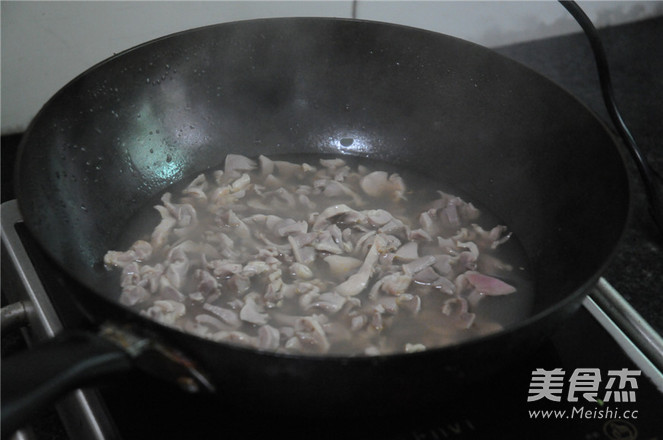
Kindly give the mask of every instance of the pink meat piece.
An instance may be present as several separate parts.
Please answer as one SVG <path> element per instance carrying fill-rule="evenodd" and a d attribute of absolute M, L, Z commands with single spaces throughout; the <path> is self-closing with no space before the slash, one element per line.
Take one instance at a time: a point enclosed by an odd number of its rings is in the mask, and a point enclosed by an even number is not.
<path fill-rule="evenodd" d="M 121 278 L 121 287 L 133 286 L 138 285 L 141 280 L 140 267 L 138 263 L 133 261 L 123 267 Z"/>
<path fill-rule="evenodd" d="M 415 260 L 419 258 L 418 251 L 418 242 L 408 242 L 399 248 L 395 254 L 395 258 L 406 261 L 411 261 Z"/>
<path fill-rule="evenodd" d="M 207 202 L 207 197 L 205 193 L 209 186 L 209 185 L 204 174 L 200 174 L 181 192 L 203 202 Z"/>
<path fill-rule="evenodd" d="M 149 292 L 154 293 L 158 291 L 159 285 L 159 280 L 163 273 L 164 269 L 162 264 L 159 263 L 153 266 L 145 265 L 140 268 L 141 281 L 145 282 L 148 287 L 149 285 Z"/>
<path fill-rule="evenodd" d="M 190 265 L 189 259 L 184 251 L 179 248 L 173 248 L 169 254 L 169 263 L 165 271 L 165 276 L 170 282 L 175 289 L 180 290 L 184 285 Z"/>
<path fill-rule="evenodd" d="M 485 294 L 495 296 L 510 294 L 515 292 L 516 288 L 496 278 L 472 271 L 465 272 L 465 277 L 476 289 Z"/>
<path fill-rule="evenodd" d="M 444 223 L 453 228 L 456 228 L 460 226 L 460 220 L 457 208 L 455 204 L 450 204 L 441 211 L 443 223 Z"/>
<path fill-rule="evenodd" d="M 144 240 L 138 240 L 133 243 L 130 249 L 124 252 L 116 251 L 108 251 L 104 257 L 104 262 L 106 265 L 124 268 L 127 265 L 133 262 L 139 262 L 144 261 L 150 258 L 152 254 L 152 245 Z"/>
<path fill-rule="evenodd" d="M 153 231 L 151 237 L 151 243 L 154 248 L 159 249 L 167 243 L 169 236 L 177 221 L 171 214 L 169 210 L 163 206 L 156 204 L 155 209 L 161 214 L 161 221 Z M 164 197 L 169 196 L 169 193 L 165 193 Z"/>
<path fill-rule="evenodd" d="M 503 225 L 499 225 L 494 227 L 488 231 L 484 230 L 481 226 L 474 224 L 471 226 L 476 236 L 475 240 L 480 247 L 495 249 L 500 245 L 509 240 L 512 234 L 508 233 L 505 234 L 507 228 Z"/>
<path fill-rule="evenodd" d="M 143 286 L 137 285 L 131 285 L 123 287 L 119 300 L 121 304 L 129 306 L 133 306 L 139 303 L 146 301 L 150 298 L 150 294 Z"/>
<path fill-rule="evenodd" d="M 224 173 L 233 175 L 235 174 L 239 175 L 238 171 L 249 171 L 253 170 L 257 168 L 256 162 L 249 158 L 242 155 L 234 154 L 228 154 L 225 159 Z"/>

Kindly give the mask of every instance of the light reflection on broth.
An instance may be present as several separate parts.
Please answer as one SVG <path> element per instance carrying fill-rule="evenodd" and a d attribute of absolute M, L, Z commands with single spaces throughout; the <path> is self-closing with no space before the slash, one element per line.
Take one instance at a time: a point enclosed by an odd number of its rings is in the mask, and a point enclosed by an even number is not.
<path fill-rule="evenodd" d="M 379 162 L 345 157 L 307 156 L 250 159 L 239 155 L 227 155 L 224 168 L 204 173 L 171 188 L 155 205 L 138 214 L 125 231 L 123 252 L 109 250 L 104 260 L 108 267 L 119 267 L 120 302 L 157 321 L 212 340 L 247 345 L 261 350 L 291 353 L 345 355 L 371 355 L 418 351 L 455 343 L 493 332 L 524 319 L 530 311 L 533 287 L 526 269 L 526 258 L 519 243 L 493 215 L 458 197 L 435 180 Z"/>

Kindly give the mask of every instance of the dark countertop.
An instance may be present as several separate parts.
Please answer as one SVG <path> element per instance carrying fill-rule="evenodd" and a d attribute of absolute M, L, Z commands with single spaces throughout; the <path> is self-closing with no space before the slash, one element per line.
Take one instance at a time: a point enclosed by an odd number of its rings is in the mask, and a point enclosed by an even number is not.
<path fill-rule="evenodd" d="M 663 48 L 663 16 L 635 23 L 602 29 L 601 34 L 610 64 L 616 99 L 623 116 L 633 135 L 654 168 L 663 174 Z M 659 333 L 663 333 L 663 238 L 649 216 L 644 191 L 634 164 L 629 161 L 628 167 L 632 177 L 633 208 L 628 227 L 613 259 L 603 275 Z M 594 63 L 586 38 L 579 33 L 566 36 L 551 38 L 499 48 L 497 51 L 526 65 L 548 77 L 574 94 L 611 126 L 602 100 Z M 13 169 L 20 134 L 2 136 L 1 155 L 2 175 L 2 202 L 14 198 L 12 185 Z M 62 430 L 53 414 L 48 413 L 36 427 L 38 438 L 63 438 Z M 21 348 L 20 337 L 2 334 L 2 356 Z"/>

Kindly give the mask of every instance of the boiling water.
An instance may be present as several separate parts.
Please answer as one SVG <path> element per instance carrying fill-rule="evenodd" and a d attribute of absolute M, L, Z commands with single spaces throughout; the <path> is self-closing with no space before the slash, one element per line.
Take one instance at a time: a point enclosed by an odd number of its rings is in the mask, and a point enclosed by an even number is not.
<path fill-rule="evenodd" d="M 219 290 L 213 294 L 196 295 L 199 280 L 193 277 L 193 268 L 188 273 L 189 277 L 180 288 L 186 313 L 171 322 L 148 312 L 156 301 L 165 299 L 159 292 L 153 292 L 152 297 L 131 306 L 135 310 L 146 313 L 167 324 L 219 341 L 249 345 L 257 348 L 295 353 L 344 355 L 379 354 L 444 346 L 494 332 L 519 322 L 530 315 L 534 287 L 529 273 L 527 258 L 515 234 L 494 250 L 482 249 L 475 270 L 504 281 L 516 289 L 513 294 L 494 296 L 471 293 L 471 287 L 461 296 L 469 302 L 473 320 L 469 328 L 458 328 L 456 317 L 441 313 L 446 301 L 454 296 L 413 280 L 403 292 L 420 298 L 421 306 L 417 313 L 382 313 L 378 323 L 373 322 L 376 312 L 368 306 L 376 302 L 367 297 L 377 279 L 374 270 L 365 289 L 352 298 L 362 303 L 352 308 L 347 301 L 339 311 L 327 311 L 317 308 L 302 308 L 302 296 L 307 290 L 299 287 L 272 301 L 263 299 L 272 281 L 267 272 L 252 278 L 246 291 L 229 294 L 231 275 L 217 275 Z M 247 195 L 230 204 L 238 218 L 246 219 L 257 214 L 264 214 L 308 222 L 311 231 L 312 214 L 334 205 L 344 204 L 356 211 L 385 210 L 415 230 L 419 227 L 418 216 L 440 198 L 439 191 L 458 196 L 477 207 L 481 213 L 480 217 L 460 226 L 471 229 L 470 223 L 475 223 L 487 230 L 503 223 L 486 209 L 479 200 L 469 200 L 437 179 L 381 162 L 343 156 L 343 160 L 350 170 L 335 177 L 353 192 L 330 197 L 322 191 L 307 193 L 307 199 L 314 205 L 275 203 L 262 212 L 259 205 L 247 206 L 247 199 L 268 200 L 255 195 Z M 212 229 L 223 230 L 233 241 L 234 250 L 245 254 L 220 259 L 231 263 L 246 264 L 261 246 L 270 246 L 255 238 L 258 226 L 253 225 L 251 237 L 238 236 L 227 224 L 227 210 L 210 214 L 201 203 L 185 198 L 184 202 L 197 203 L 198 226 L 184 237 L 171 237 L 171 245 L 187 239 L 202 243 L 204 232 Z M 316 250 L 316 258 L 307 264 L 314 277 L 302 279 L 291 269 L 294 257 L 284 251 L 274 257 L 283 261 L 279 285 L 300 286 L 314 284 L 319 294 L 333 292 L 359 268 L 335 276 L 324 258 L 331 253 Z M 239 317 L 245 295 L 254 292 L 260 314 L 269 316 L 262 323 L 239 320 L 239 324 L 211 327 L 201 324 L 195 317 L 207 314 L 218 320 L 219 316 L 211 312 L 208 304 L 224 308 Z M 161 204 L 156 198 L 133 217 L 120 240 L 118 249 L 128 249 L 138 238 L 148 241 L 160 219 L 152 205 Z M 358 184 L 362 177 L 377 170 L 399 174 L 407 188 L 400 199 L 392 193 L 369 198 Z M 316 171 L 298 172 L 286 177 L 275 169 L 274 174 L 278 181 L 260 192 L 268 192 L 281 187 L 293 194 L 303 186 L 314 187 L 321 177 Z M 330 345 L 323 350 L 303 346 L 297 337 L 306 342 L 311 336 L 296 319 L 315 315 Z M 325 170 L 320 161 L 330 156 L 298 155 L 269 158 L 274 161 L 287 161 L 297 164 L 307 163 L 318 170 Z M 175 204 L 180 203 L 181 192 L 197 176 L 191 176 L 168 189 Z M 259 329 L 268 325 L 281 344 L 265 346 Z M 167 260 L 170 247 L 166 246 L 141 263 L 151 265 Z M 420 255 L 438 254 L 436 236 L 431 242 L 420 241 Z M 275 236 L 265 227 L 262 233 L 282 251 L 290 243 L 283 237 Z M 252 184 L 266 182 L 263 170 L 248 171 Z M 361 330 L 351 330 L 353 319 L 363 313 L 367 316 Z M 205 173 L 207 182 L 215 182 L 214 170 L 223 169 L 221 164 Z M 341 230 L 353 227 L 340 216 L 335 223 Z M 354 249 L 349 255 L 361 260 L 366 258 Z M 334 180 L 332 169 L 328 169 L 324 179 Z M 191 266 L 205 269 L 205 263 L 199 262 Z M 452 278 L 466 270 L 456 268 Z M 445 239 L 454 234 L 447 229 Z M 402 245 L 408 240 L 401 235 Z M 357 233 L 351 240 L 357 242 Z M 223 185 L 233 183 L 228 179 Z"/>

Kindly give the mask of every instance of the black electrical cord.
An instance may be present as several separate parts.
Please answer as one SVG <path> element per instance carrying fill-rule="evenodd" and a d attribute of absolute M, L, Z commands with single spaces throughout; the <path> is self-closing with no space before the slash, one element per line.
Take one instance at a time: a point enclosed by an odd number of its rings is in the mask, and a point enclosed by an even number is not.
<path fill-rule="evenodd" d="M 607 59 L 599 34 L 589 18 L 574 0 L 558 0 L 581 26 L 589 41 L 596 63 L 603 99 L 611 119 L 623 141 L 634 159 L 645 187 L 651 214 L 659 230 L 663 235 L 663 179 L 649 164 L 639 148 L 634 138 L 625 123 L 617 107 L 614 96 Z"/>

